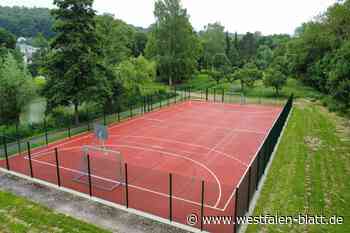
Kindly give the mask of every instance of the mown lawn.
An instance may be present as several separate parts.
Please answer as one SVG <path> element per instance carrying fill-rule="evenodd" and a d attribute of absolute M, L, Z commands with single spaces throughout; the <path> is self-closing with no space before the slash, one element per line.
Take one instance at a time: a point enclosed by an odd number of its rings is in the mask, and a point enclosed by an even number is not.
<path fill-rule="evenodd" d="M 233 92 L 238 93 L 242 92 L 240 82 L 236 81 L 232 83 L 227 82 L 225 79 L 220 81 L 218 84 L 212 79 L 208 75 L 200 73 L 192 78 L 185 84 L 178 87 L 187 88 L 189 87 L 193 90 L 204 90 L 207 88 L 212 88 L 223 89 L 227 92 Z M 299 81 L 291 78 L 289 78 L 287 84 L 283 88 L 281 94 L 276 98 L 284 99 L 288 98 L 293 92 L 295 97 L 300 98 L 320 99 L 322 97 L 321 94 L 311 88 L 304 85 Z M 244 91 L 245 92 L 245 96 L 250 97 L 275 98 L 277 97 L 274 89 L 270 87 L 265 87 L 262 81 L 256 81 L 253 87 L 246 87 Z"/>
<path fill-rule="evenodd" d="M 83 233 L 105 233 L 109 232 L 92 225 L 55 212 L 49 209 L 34 203 L 23 198 L 17 197 L 9 193 L 0 191 L 0 233 L 37 233 L 48 232 L 52 233 L 59 232 L 67 232 L 71 233 L 76 232 Z"/>
<path fill-rule="evenodd" d="M 266 215 L 280 215 L 295 216 L 302 214 L 331 216 L 336 215 L 344 217 L 344 225 L 249 225 L 247 233 L 266 232 L 306 232 L 310 233 L 329 232 L 337 232 L 341 233 L 350 232 L 350 144 L 349 125 L 344 127 L 342 120 L 316 104 L 301 100 L 297 102 L 273 163 L 255 210 L 253 216 Z"/>

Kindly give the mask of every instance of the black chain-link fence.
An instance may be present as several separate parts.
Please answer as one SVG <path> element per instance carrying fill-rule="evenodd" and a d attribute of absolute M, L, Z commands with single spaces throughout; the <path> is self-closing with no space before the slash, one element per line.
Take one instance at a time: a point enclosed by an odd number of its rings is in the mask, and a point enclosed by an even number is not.
<path fill-rule="evenodd" d="M 90 196 L 97 197 L 116 204 L 123 205 L 127 208 L 133 208 L 173 221 L 188 225 L 190 212 L 200 219 L 190 225 L 202 230 L 217 230 L 203 222 L 203 216 L 232 216 L 234 220 L 247 214 L 253 197 L 263 176 L 293 105 L 293 95 L 289 98 L 261 146 L 236 187 L 227 187 L 223 185 L 222 190 L 232 194 L 225 208 L 221 210 L 210 205 L 213 201 L 212 193 L 216 186 L 198 177 L 187 177 L 176 174 L 169 174 L 164 171 L 125 164 L 119 164 L 124 177 L 114 179 L 112 175 L 106 175 L 101 164 L 95 162 L 87 155 L 82 153 L 80 149 L 73 148 L 68 151 L 55 149 L 33 156 L 35 148 L 45 146 L 59 139 L 69 138 L 88 131 L 92 129 L 94 123 L 98 123 L 108 125 L 138 116 L 150 111 L 191 99 L 198 99 L 210 101 L 233 102 L 228 93 L 221 92 L 219 96 L 216 91 L 211 94 L 209 89 L 199 92 L 192 92 L 188 89 L 184 90 L 175 90 L 165 95 L 155 95 L 143 97 L 143 103 L 137 106 L 132 106 L 126 111 L 119 111 L 106 113 L 106 111 L 99 117 L 80 124 L 57 130 L 50 131 L 46 130 L 40 135 L 28 139 L 18 138 L 10 138 L 5 135 L 1 137 L 2 145 L 0 149 L 0 167 L 35 178 L 43 180 L 58 186 L 75 190 Z M 217 226 L 220 232 L 237 232 L 239 224 Z M 82 172 L 79 161 L 87 161 L 87 168 Z M 240 104 L 246 104 L 242 100 L 242 95 L 236 98 Z M 26 163 L 20 162 L 15 159 L 24 156 Z M 98 186 L 114 187 L 105 189 L 95 188 Z M 103 174 L 97 174 L 99 170 L 103 170 Z M 79 159 L 71 160 L 72 155 Z M 10 157 L 19 154 L 23 156 Z M 147 196 L 147 201 L 143 200 Z"/>

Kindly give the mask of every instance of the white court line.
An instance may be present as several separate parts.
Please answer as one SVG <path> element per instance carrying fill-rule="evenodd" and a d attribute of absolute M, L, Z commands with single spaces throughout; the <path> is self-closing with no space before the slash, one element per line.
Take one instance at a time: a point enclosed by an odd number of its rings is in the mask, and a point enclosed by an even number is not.
<path fill-rule="evenodd" d="M 254 109 L 259 108 L 264 110 L 264 111 L 245 111 L 231 110 L 235 112 L 246 113 L 251 113 L 255 114 L 264 113 L 275 113 L 275 111 L 271 110 L 265 110 L 268 107 L 270 108 L 278 108 L 278 107 L 282 108 L 284 106 L 275 106 L 271 107 L 262 105 L 247 104 L 243 105 L 231 103 L 212 102 L 201 101 L 197 101 L 198 105 L 208 105 L 207 103 L 209 103 L 209 105 L 215 105 L 224 106 L 234 108 L 250 109 Z M 276 110 L 278 114 L 278 110 L 276 109 Z M 215 107 L 214 110 L 216 110 Z M 229 111 L 231 111 L 230 109 Z"/>
<path fill-rule="evenodd" d="M 180 155 L 175 153 L 169 152 L 153 149 L 151 149 L 143 147 L 126 145 L 107 145 L 105 146 L 112 147 L 118 147 L 116 148 L 124 147 L 142 150 L 147 151 L 155 152 L 159 152 L 161 155 L 165 154 L 171 156 L 184 159 L 189 161 L 203 168 L 209 172 L 214 178 L 218 186 L 219 190 L 219 196 L 218 196 L 216 204 L 215 203 L 214 207 L 217 207 L 221 200 L 222 192 L 221 184 L 218 178 L 214 172 L 209 168 L 203 164 L 197 161 L 185 156 Z"/>
<path fill-rule="evenodd" d="M 110 135 L 110 138 L 116 137 L 135 138 L 139 138 L 155 140 L 167 142 L 179 144 L 187 145 L 195 147 L 202 148 L 208 150 L 212 149 L 211 148 L 200 145 L 183 142 L 175 140 L 165 139 L 154 137 L 137 136 L 129 135 L 123 135 L 113 134 L 115 135 Z M 233 157 L 228 154 L 227 153 L 216 150 L 213 150 L 213 152 L 224 155 L 226 157 L 236 161 L 246 167 L 248 167 L 248 164 L 242 161 L 237 158 Z"/>
<path fill-rule="evenodd" d="M 32 154 L 33 158 L 37 155 L 43 154 L 53 150 L 55 147 L 54 148 L 52 144 L 57 144 L 56 146 L 57 148 L 84 139 L 93 136 L 93 132 L 86 132 L 87 135 L 83 136 L 79 135 L 75 135 L 74 138 L 70 139 L 66 138 L 61 141 L 65 141 L 67 141 L 63 143 L 59 143 L 60 141 L 57 141 L 50 144 L 49 145 L 46 149 L 42 150 L 41 149 L 40 147 L 35 149 L 36 150 L 40 150 L 39 152 L 35 153 Z M 147 117 L 146 115 L 154 114 L 155 113 L 159 113 L 160 111 L 165 112 L 166 108 L 155 110 L 153 112 L 149 112 L 144 115 L 141 115 L 133 119 L 129 119 L 125 121 L 113 123 L 108 129 L 110 130 L 116 128 L 121 127 L 134 122 L 142 119 L 146 119 Z M 177 105 L 182 105 L 186 103 L 186 102 L 180 102 L 173 106 L 168 107 L 171 108 L 178 108 Z M 20 157 L 21 154 L 16 155 Z"/>
<path fill-rule="evenodd" d="M 129 124 L 142 119 L 145 119 L 147 115 L 160 113 L 161 112 L 166 112 L 164 111 L 168 109 L 166 108 L 162 108 L 164 109 L 159 109 L 155 111 L 146 113 L 145 115 L 141 115 L 133 119 L 129 119 L 129 120 L 118 123 L 117 122 L 113 124 L 108 129 L 112 129 L 124 126 L 127 124 Z M 72 139 L 60 144 L 57 144 L 57 142 L 53 142 L 58 145 L 56 146 L 58 147 L 75 142 L 75 141 L 79 141 L 88 137 L 92 136 L 92 133 L 88 133 L 88 135 L 84 136 L 79 136 L 73 139 Z M 232 157 L 225 153 L 220 151 L 214 151 L 216 152 L 224 155 L 225 156 L 238 161 L 240 163 L 247 167 L 249 166 L 245 163 L 233 157 Z M 179 108 L 178 105 L 184 105 L 188 103 L 186 102 L 180 102 L 173 106 L 169 106 L 172 108 L 167 108 L 172 110 L 175 108 Z M 53 149 L 55 147 L 49 147 L 49 148 L 41 152 L 33 154 L 34 155 L 38 155 L 49 151 Z M 199 145 L 195 145 L 188 143 L 184 143 L 179 141 L 176 143 L 181 143 L 191 145 L 208 149 L 208 148 Z M 218 210 L 224 211 L 225 209 L 228 205 L 230 201 L 230 199 L 229 199 L 226 204 L 224 209 L 215 208 Z M 246 114 L 251 112 L 241 111 L 235 111 L 237 112 L 244 113 Z M 233 196 L 235 191 L 234 190 L 230 198 L 232 199 Z M 208 207 L 213 208 L 213 207 L 208 206 Z M 260 113 L 262 112 L 258 112 L 256 113 Z M 213 104 L 215 103 L 210 103 Z"/>
<path fill-rule="evenodd" d="M 190 124 L 186 124 L 186 126 L 202 126 L 206 128 L 207 129 L 223 129 L 232 132 L 232 130 L 229 129 L 231 128 L 225 127 L 208 127 L 208 125 L 206 124 L 192 123 Z M 265 135 L 265 132 L 261 132 L 253 130 L 239 129 L 234 129 L 233 128 L 233 132 L 242 133 L 250 133 L 262 135 Z M 148 127 L 163 128 L 171 128 L 169 127 L 174 125 L 166 124 L 162 124 L 168 127 L 163 127 L 155 125 L 152 125 Z M 185 130 L 178 130 L 177 128 L 177 131 L 187 131 Z M 161 122 L 160 120 L 159 122 Z"/>
<path fill-rule="evenodd" d="M 122 145 L 107 145 L 105 146 L 112 147 L 116 147 L 120 148 L 121 147 L 134 148 L 148 151 L 159 152 L 162 154 L 167 154 L 171 156 L 178 157 L 192 162 L 208 171 L 214 178 L 216 181 L 218 185 L 220 194 L 218 198 L 216 203 L 220 202 L 221 196 L 221 185 L 219 181 L 214 172 L 211 171 L 211 170 L 201 163 L 191 159 L 184 156 L 178 155 L 174 153 L 169 152 L 165 152 L 157 150 L 140 147 L 136 146 Z M 128 185 L 131 187 L 141 190 L 153 193 L 158 195 L 163 196 L 169 197 L 169 195 L 141 187 L 133 185 Z M 65 170 L 82 175 L 88 175 L 87 173 L 79 171 L 79 170 L 72 169 L 61 166 L 58 166 L 62 169 Z M 32 161 L 41 164 L 46 165 L 52 167 L 57 167 L 54 164 L 47 162 L 35 159 L 32 159 Z M 193 201 L 178 197 L 174 196 L 174 198 L 179 200 L 200 206 L 202 204 Z M 92 177 L 113 183 L 120 184 L 120 182 L 116 182 L 110 179 L 98 176 L 92 175 L 91 174 Z M 205 205 L 208 207 L 217 210 L 222 211 L 226 210 L 224 209 L 217 208 L 217 205 L 212 206 L 208 205 Z M 79 147 L 64 148 L 63 152 L 64 151 L 70 150 L 81 149 L 80 145 Z M 25 159 L 27 159 L 28 160 L 29 159 L 25 157 Z"/>

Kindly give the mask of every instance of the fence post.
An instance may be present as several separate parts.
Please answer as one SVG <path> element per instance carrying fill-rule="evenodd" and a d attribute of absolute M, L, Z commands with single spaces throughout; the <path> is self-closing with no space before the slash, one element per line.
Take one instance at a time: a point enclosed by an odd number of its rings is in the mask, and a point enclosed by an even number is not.
<path fill-rule="evenodd" d="M 172 192 L 173 192 L 172 189 L 172 175 L 170 172 L 169 177 L 169 219 L 171 223 L 173 219 L 172 216 Z"/>
<path fill-rule="evenodd" d="M 86 109 L 87 117 L 87 121 L 88 131 L 90 131 L 90 127 L 91 129 L 90 124 L 90 120 L 88 108 Z"/>
<path fill-rule="evenodd" d="M 69 123 L 68 130 L 68 137 L 71 138 L 71 129 L 70 126 L 71 128 L 71 123 Z"/>
<path fill-rule="evenodd" d="M 89 189 L 89 194 L 91 198 L 92 196 L 92 188 L 91 173 L 90 158 L 89 154 L 87 154 L 87 159 L 88 173 Z"/>
<path fill-rule="evenodd" d="M 61 181 L 60 174 L 59 165 L 58 154 L 58 150 L 59 149 L 55 148 L 55 155 L 56 167 L 57 183 L 60 188 L 61 186 Z"/>
<path fill-rule="evenodd" d="M 20 140 L 18 129 L 18 121 L 16 124 L 16 137 L 17 141 L 18 153 L 19 155 L 21 153 L 21 149 Z"/>
<path fill-rule="evenodd" d="M 226 102 L 225 101 L 225 89 L 222 89 L 222 103 Z"/>
<path fill-rule="evenodd" d="M 129 204 L 128 191 L 128 167 L 126 162 L 125 165 L 125 190 L 126 194 L 125 192 L 126 198 L 126 208 L 129 208 Z"/>
<path fill-rule="evenodd" d="M 47 147 L 49 143 L 48 140 L 48 134 L 47 125 L 46 116 L 44 119 L 45 136 L 46 143 Z"/>
<path fill-rule="evenodd" d="M 205 190 L 203 189 L 205 188 L 204 185 L 205 185 L 204 182 L 205 181 L 202 181 L 201 192 L 201 207 L 200 226 L 201 231 L 203 231 L 203 225 L 204 209 L 204 197 L 205 199 L 204 194 Z"/>
<path fill-rule="evenodd" d="M 160 94 L 161 93 L 158 93 L 159 97 L 158 100 L 159 98 L 159 107 L 161 110 L 162 106 L 162 98 Z"/>
<path fill-rule="evenodd" d="M 10 170 L 10 168 L 8 154 L 6 139 L 3 135 L 3 137 L 4 150 L 6 161 L 6 166 L 7 170 Z"/>
<path fill-rule="evenodd" d="M 154 94 L 150 95 L 150 111 L 153 111 L 153 95 Z"/>
<path fill-rule="evenodd" d="M 209 92 L 208 88 L 206 88 L 206 101 L 208 101 L 208 96 Z"/>
<path fill-rule="evenodd" d="M 214 104 L 216 101 L 216 88 L 214 88 Z"/>
<path fill-rule="evenodd" d="M 177 91 L 176 86 L 174 86 L 175 96 L 175 104 L 177 101 Z"/>
<path fill-rule="evenodd" d="M 169 93 L 167 93 L 167 106 L 170 106 L 170 102 L 171 94 Z"/>
<path fill-rule="evenodd" d="M 132 104 L 130 104 L 129 107 L 129 118 L 132 118 L 133 117 Z"/>
<path fill-rule="evenodd" d="M 118 108 L 117 112 L 118 110 L 117 115 L 118 121 L 119 123 L 121 119 L 120 118 L 120 106 L 118 106 Z"/>
<path fill-rule="evenodd" d="M 240 188 L 236 187 L 235 196 L 235 201 L 234 216 L 234 231 L 232 232 L 236 233 L 237 231 L 237 217 L 238 201 L 238 197 L 239 189 Z"/>
<path fill-rule="evenodd" d="M 247 206 L 247 213 L 249 210 L 250 201 L 251 195 L 250 197 L 251 183 L 251 166 L 250 166 L 248 174 L 248 191 Z"/>
<path fill-rule="evenodd" d="M 106 118 L 106 111 L 104 107 L 103 116 L 103 123 L 105 127 L 107 125 Z"/>
<path fill-rule="evenodd" d="M 259 153 L 257 155 L 257 165 L 256 180 L 256 190 L 258 190 L 259 183 L 260 179 L 260 174 L 259 176 L 260 170 L 260 150 Z"/>
<path fill-rule="evenodd" d="M 27 142 L 27 148 L 29 160 L 30 172 L 30 174 L 32 178 L 34 177 L 32 163 L 31 153 L 30 142 Z"/>

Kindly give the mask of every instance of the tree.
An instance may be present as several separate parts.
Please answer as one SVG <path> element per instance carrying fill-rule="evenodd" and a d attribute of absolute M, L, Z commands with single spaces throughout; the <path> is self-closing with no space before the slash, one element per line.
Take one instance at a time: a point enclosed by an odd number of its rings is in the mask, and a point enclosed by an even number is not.
<path fill-rule="evenodd" d="M 262 78 L 262 74 L 261 71 L 259 71 L 255 64 L 251 63 L 247 63 L 243 68 L 237 69 L 235 70 L 233 74 L 231 74 L 229 78 L 233 83 L 233 80 L 239 80 L 241 84 L 241 91 L 244 92 L 245 92 L 245 87 L 252 87 L 256 81 Z"/>
<path fill-rule="evenodd" d="M 33 46 L 38 48 L 45 49 L 49 48 L 49 43 L 47 39 L 46 39 L 42 33 L 38 33 L 34 39 L 33 40 L 32 44 Z"/>
<path fill-rule="evenodd" d="M 134 44 L 133 41 L 135 34 L 135 30 L 124 22 L 120 20 L 114 18 L 114 16 L 109 14 L 105 14 L 101 16 L 96 16 L 96 28 L 97 34 L 99 38 L 101 51 L 103 58 L 104 62 L 107 66 L 116 64 L 121 62 L 131 56 L 133 52 L 133 48 Z"/>
<path fill-rule="evenodd" d="M 95 11 L 92 8 L 93 0 L 55 0 L 54 3 L 58 8 L 52 11 L 56 19 L 55 28 L 57 35 L 51 44 L 52 52 L 49 57 L 46 69 L 48 77 L 48 81 L 44 90 L 45 97 L 47 98 L 49 110 L 61 105 L 67 106 L 74 105 L 75 122 L 79 124 L 79 106 L 84 102 L 90 99 L 92 92 L 97 91 L 96 84 L 101 85 L 105 80 L 96 80 L 98 76 L 96 75 L 97 71 L 100 51 L 98 47 L 100 43 L 96 34 Z"/>
<path fill-rule="evenodd" d="M 145 50 L 148 40 L 147 34 L 143 32 L 136 32 L 133 39 L 133 56 L 136 57 L 140 56 L 145 54 Z"/>
<path fill-rule="evenodd" d="M 115 69 L 115 71 L 122 81 L 125 88 L 131 92 L 130 95 L 137 93 L 141 93 L 141 89 L 148 84 L 152 83 L 156 78 L 156 66 L 155 62 L 149 61 L 145 58 L 142 55 L 137 58 L 130 58 L 124 61 L 118 65 Z"/>
<path fill-rule="evenodd" d="M 2 28 L 0 28 L 0 48 L 15 49 L 16 45 L 16 39 L 14 35 L 6 30 Z"/>
<path fill-rule="evenodd" d="M 46 8 L 36 8 L 38 7 L 29 8 L 16 6 L 12 7 L 0 6 L 0 26 L 12 33 L 17 37 L 26 37 L 30 38 L 35 37 L 38 33 L 42 33 L 47 38 L 53 37 L 54 33 L 52 30 L 53 18 L 50 14 L 50 10 Z"/>
<path fill-rule="evenodd" d="M 167 80 L 170 86 L 175 82 L 181 82 L 190 78 L 196 69 L 200 50 L 198 38 L 189 21 L 189 17 L 186 10 L 182 8 L 180 0 L 158 0 L 155 4 L 155 9 L 154 13 L 156 18 L 156 22 L 153 28 L 152 36 L 155 37 L 150 41 L 153 43 L 153 59 L 156 59 L 161 80 Z"/>
<path fill-rule="evenodd" d="M 8 53 L 4 60 L 3 64 L 1 65 L 0 72 L 0 123 L 12 123 L 14 122 L 19 123 L 20 117 L 21 112 L 27 105 L 33 97 L 35 93 L 34 85 L 30 76 L 26 70 L 22 69 L 18 64 L 16 60 L 11 53 Z"/>
<path fill-rule="evenodd" d="M 225 47 L 226 45 L 225 52 L 226 56 L 229 57 L 229 55 L 231 52 L 231 43 L 232 45 L 231 39 L 229 33 L 230 32 L 226 32 L 225 36 L 226 38 L 226 43 Z"/>
<path fill-rule="evenodd" d="M 268 46 L 264 45 L 263 45 L 259 47 L 257 51 L 256 63 L 259 68 L 259 69 L 264 70 L 270 65 L 273 59 L 273 52 Z"/>
<path fill-rule="evenodd" d="M 224 27 L 219 23 L 215 23 L 213 24 L 209 24 L 205 27 L 205 31 L 200 32 L 200 36 L 203 46 L 203 52 L 202 57 L 205 68 L 209 68 L 213 65 L 213 60 L 216 54 L 221 54 L 225 53 L 225 49 L 227 52 L 227 46 L 225 36 Z"/>
<path fill-rule="evenodd" d="M 249 62 L 250 61 L 255 57 L 257 49 L 257 39 L 255 34 L 251 33 L 248 32 L 247 34 L 243 36 L 239 43 L 239 50 L 240 56 L 245 62 Z"/>
<path fill-rule="evenodd" d="M 231 66 L 230 62 L 227 57 L 224 53 L 220 54 L 216 54 L 214 57 L 213 62 L 213 68 L 211 72 L 210 71 L 210 75 L 215 81 L 216 79 L 217 84 L 219 84 L 220 80 L 225 78 L 230 72 Z"/>
<path fill-rule="evenodd" d="M 350 78 L 349 80 L 350 74 L 350 41 L 347 41 L 342 47 L 337 50 L 331 62 L 331 66 L 332 68 L 328 75 L 329 76 L 328 83 L 328 87 L 332 96 L 337 100 L 341 102 L 344 106 L 344 108 L 350 108 Z"/>
<path fill-rule="evenodd" d="M 50 47 L 48 40 L 44 37 L 42 33 L 39 33 L 33 40 L 32 44 L 34 45 L 32 46 L 39 48 L 39 50 L 34 53 L 32 59 L 32 63 L 28 65 L 28 69 L 34 78 L 35 77 L 41 74 L 41 69 L 45 66 L 45 62 L 47 58 L 47 54 L 49 53 L 49 45 Z"/>
<path fill-rule="evenodd" d="M 264 85 L 267 87 L 272 87 L 275 89 L 277 97 L 278 96 L 279 96 L 280 91 L 286 83 L 287 81 L 287 76 L 277 69 L 271 67 L 265 71 L 264 76 Z"/>

